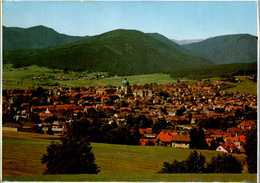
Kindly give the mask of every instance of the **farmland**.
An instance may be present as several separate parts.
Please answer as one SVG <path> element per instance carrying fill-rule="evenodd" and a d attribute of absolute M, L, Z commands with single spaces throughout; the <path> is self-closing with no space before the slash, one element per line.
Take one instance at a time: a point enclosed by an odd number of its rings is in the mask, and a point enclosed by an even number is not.
<path fill-rule="evenodd" d="M 157 174 L 158 170 L 161 168 L 164 161 L 172 161 L 175 159 L 182 160 L 186 159 L 191 151 L 190 149 L 178 149 L 166 147 L 117 145 L 113 144 L 91 143 L 96 160 L 97 165 L 100 167 L 101 171 L 99 175 L 42 175 L 45 169 L 44 165 L 40 163 L 41 156 L 45 153 L 47 147 L 51 141 L 49 138 L 53 138 L 53 136 L 21 132 L 13 132 L 3 131 L 3 180 L 18 181 L 142 181 L 192 181 L 246 181 L 256 181 L 256 174 L 247 174 L 246 170 L 241 174 L 232 175 L 228 174 L 218 175 L 214 174 L 194 175 L 181 174 L 173 175 Z M 200 152 L 205 156 L 207 161 L 210 161 L 212 157 L 217 155 L 219 153 L 215 151 L 200 150 Z M 241 155 L 236 156 L 241 162 L 245 162 L 245 157 Z"/>

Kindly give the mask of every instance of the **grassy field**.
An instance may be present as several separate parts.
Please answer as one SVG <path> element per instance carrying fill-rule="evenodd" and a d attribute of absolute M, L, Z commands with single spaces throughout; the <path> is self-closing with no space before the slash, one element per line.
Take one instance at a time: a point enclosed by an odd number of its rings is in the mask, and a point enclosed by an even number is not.
<path fill-rule="evenodd" d="M 85 86 L 89 85 L 94 86 L 120 85 L 123 80 L 123 77 L 106 77 L 102 79 L 96 80 L 85 80 L 73 79 L 77 77 L 93 76 L 99 73 L 74 72 L 70 72 L 66 74 L 62 71 L 57 69 L 53 70 L 43 67 L 36 66 L 32 66 L 20 68 L 13 68 L 11 64 L 4 64 L 3 67 L 3 88 L 23 88 L 25 89 L 29 87 L 37 87 L 39 86 L 43 87 L 48 88 L 54 87 L 50 85 L 58 84 L 60 86 Z M 157 74 L 138 75 L 134 76 L 128 76 L 127 78 L 131 84 L 143 84 L 141 85 L 154 83 L 163 84 L 172 83 L 176 83 L 177 80 L 172 79 L 169 75 L 165 74 L 155 73 Z M 64 77 L 70 80 L 55 80 L 59 77 Z M 100 73 L 105 76 L 106 76 L 106 73 Z M 39 80 L 38 77 L 42 77 Z M 33 80 L 34 76 L 36 79 Z"/>
<path fill-rule="evenodd" d="M 166 147 L 160 147 L 117 145 L 97 143 L 91 143 L 95 156 L 97 165 L 100 167 L 101 171 L 99 175 L 58 175 L 50 176 L 42 175 L 46 167 L 40 163 L 41 156 L 46 152 L 46 147 L 52 142 L 47 138 L 53 138 L 53 136 L 29 133 L 3 131 L 3 138 L 2 142 L 3 152 L 2 154 L 3 158 L 3 180 L 16 181 L 82 181 L 176 181 L 221 181 L 225 180 L 230 181 L 244 181 L 242 180 L 252 181 L 256 181 L 256 174 L 247 174 L 247 173 L 231 175 L 229 174 L 215 174 L 195 175 L 190 174 L 180 175 L 163 175 L 157 174 L 165 161 L 171 162 L 175 159 L 181 160 L 185 160 L 188 156 L 191 150 L 189 149 L 178 149 Z M 217 155 L 217 152 L 213 151 L 202 150 L 201 153 L 205 156 L 207 161 L 210 161 L 212 157 Z M 243 162 L 245 161 L 245 156 L 237 155 L 236 157 Z"/>
<path fill-rule="evenodd" d="M 78 175 L 52 175 L 20 176 L 15 176 L 9 177 L 3 180 L 10 181 L 22 181 L 20 180 L 27 181 L 59 181 L 70 182 L 68 181 L 77 182 L 77 181 L 84 182 L 89 182 L 100 181 L 104 182 L 106 181 L 113 182 L 117 181 L 124 182 L 128 181 L 135 182 L 133 181 L 144 182 L 200 182 L 257 182 L 257 174 L 103 174 L 97 175 L 83 174 Z"/>
<path fill-rule="evenodd" d="M 235 87 L 228 89 L 227 92 L 230 92 L 228 93 L 239 91 L 241 93 L 251 94 L 255 94 L 256 96 L 257 92 L 257 82 L 254 82 L 248 79 L 247 80 L 245 76 L 235 76 L 240 79 L 241 82 L 239 83 L 225 82 L 232 85 L 235 85 Z M 216 80 L 220 81 L 220 80 L 219 76 L 218 78 L 212 78 L 211 81 L 216 81 Z"/>
<path fill-rule="evenodd" d="M 19 68 L 14 68 L 9 64 L 4 64 L 3 67 L 3 82 L 2 84 L 3 88 L 21 88 L 26 89 L 29 87 L 38 87 L 51 88 L 55 86 L 64 86 L 68 87 L 79 86 L 99 86 L 120 85 L 123 80 L 123 77 L 105 77 L 104 79 L 94 80 L 79 80 L 74 78 L 82 76 L 93 76 L 99 73 L 71 72 L 67 74 L 64 74 L 63 71 L 57 69 L 53 70 L 44 67 L 34 66 Z M 155 83 L 161 84 L 176 83 L 178 79 L 173 79 L 167 74 L 156 73 L 154 74 L 139 75 L 131 76 L 127 76 L 128 81 L 132 84 L 142 84 L 140 85 Z M 226 91 L 233 92 L 238 91 L 241 93 L 248 93 L 257 94 L 257 83 L 247 79 L 243 76 L 239 76 L 241 83 L 228 83 L 237 86 Z M 196 80 L 180 80 L 183 82 L 196 83 Z M 55 80 L 59 77 L 64 77 L 70 80 Z M 211 81 L 220 80 L 220 78 L 212 78 Z M 101 73 L 105 76 L 106 76 L 106 73 Z M 39 76 L 42 79 L 38 79 Z M 37 78 L 33 80 L 34 77 Z"/>

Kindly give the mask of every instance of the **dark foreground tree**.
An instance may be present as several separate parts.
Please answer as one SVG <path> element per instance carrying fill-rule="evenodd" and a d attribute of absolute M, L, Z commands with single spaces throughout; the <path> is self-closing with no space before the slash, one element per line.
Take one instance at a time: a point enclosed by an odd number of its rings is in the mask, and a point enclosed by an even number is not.
<path fill-rule="evenodd" d="M 246 138 L 246 142 L 244 146 L 245 150 L 245 152 L 247 156 L 246 160 L 248 165 L 248 169 L 249 173 L 257 173 L 257 140 L 257 129 L 258 128 L 254 127 L 247 133 Z"/>
<path fill-rule="evenodd" d="M 224 154 L 220 155 L 220 153 L 217 157 L 213 157 L 210 163 L 207 164 L 207 172 L 210 173 L 242 173 L 243 167 L 241 163 L 233 156 L 229 154 Z"/>
<path fill-rule="evenodd" d="M 42 163 L 46 165 L 47 169 L 44 174 L 96 174 L 100 171 L 97 165 L 96 166 L 94 155 L 92 151 L 92 147 L 90 146 L 86 132 L 86 130 L 89 126 L 89 122 L 85 120 L 82 120 L 77 122 L 73 122 L 70 126 L 66 135 L 61 141 L 61 143 L 56 143 L 52 142 L 50 146 L 47 147 L 47 154 L 44 154 L 42 158 Z"/>

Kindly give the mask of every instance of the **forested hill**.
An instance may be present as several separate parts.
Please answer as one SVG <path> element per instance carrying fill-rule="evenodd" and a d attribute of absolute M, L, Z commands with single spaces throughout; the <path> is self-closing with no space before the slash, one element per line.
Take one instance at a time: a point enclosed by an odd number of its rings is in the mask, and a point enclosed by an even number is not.
<path fill-rule="evenodd" d="M 7 51 L 25 49 L 46 48 L 54 46 L 62 45 L 72 43 L 80 40 L 84 38 L 86 37 L 73 36 L 69 36 L 64 34 L 61 34 L 50 28 L 42 26 L 37 26 L 29 28 L 27 28 L 7 27 L 3 26 L 3 51 Z"/>
<path fill-rule="evenodd" d="M 43 49 L 30 50 L 6 52 L 4 54 L 4 63 L 12 63 L 16 67 L 20 67 L 34 64 L 51 68 L 55 68 L 79 71 L 87 70 L 92 72 L 95 71 L 102 71 L 111 73 L 113 75 L 127 75 L 151 73 L 157 72 L 174 70 L 184 68 L 194 68 L 212 65 L 212 63 L 204 58 L 192 56 L 174 48 L 142 32 L 134 30 L 123 30 L 121 29 L 112 31 L 99 35 L 86 38 L 74 43 L 66 45 Z"/>
<path fill-rule="evenodd" d="M 185 54 L 190 53 L 190 50 L 185 48 L 182 46 L 181 46 L 175 42 L 171 40 L 160 34 L 156 33 L 147 33 L 147 34 L 156 39 L 159 41 L 160 41 L 172 48 L 180 52 L 187 53 Z"/>
<path fill-rule="evenodd" d="M 189 49 L 194 53 L 202 56 L 210 60 L 215 64 L 219 64 L 242 63 L 247 63 L 256 62 L 257 60 L 257 37 L 247 34 L 238 34 L 236 35 L 230 35 L 220 36 L 208 39 L 197 43 L 193 43 L 185 45 L 182 45 L 186 48 Z"/>

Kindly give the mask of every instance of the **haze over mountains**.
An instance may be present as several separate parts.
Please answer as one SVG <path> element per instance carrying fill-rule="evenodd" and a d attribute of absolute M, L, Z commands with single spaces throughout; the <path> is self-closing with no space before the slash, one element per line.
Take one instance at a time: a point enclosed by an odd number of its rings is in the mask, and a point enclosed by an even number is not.
<path fill-rule="evenodd" d="M 256 62 L 256 37 L 249 35 L 234 35 L 228 36 L 224 39 L 220 37 L 212 38 L 214 41 L 205 40 L 200 42 L 181 46 L 164 36 L 157 33 L 145 33 L 135 30 L 125 30 L 121 29 L 112 31 L 99 35 L 82 37 L 70 36 L 58 33 L 52 29 L 42 26 L 38 26 L 27 29 L 3 27 L 3 43 L 4 55 L 3 59 L 4 63 L 11 63 L 16 67 L 20 67 L 34 64 L 51 68 L 56 68 L 70 70 L 81 71 L 86 70 L 91 71 L 108 72 L 112 75 L 125 75 L 140 74 L 169 71 L 187 68 L 194 68 L 211 66 L 212 64 L 244 62 Z M 217 59 L 225 59 L 222 63 Z M 244 56 L 240 54 L 249 54 Z"/>
<path fill-rule="evenodd" d="M 180 45 L 186 45 L 187 44 L 200 42 L 204 40 L 205 39 L 199 39 L 185 40 L 180 40 L 172 39 L 172 41 L 173 41 Z"/>

